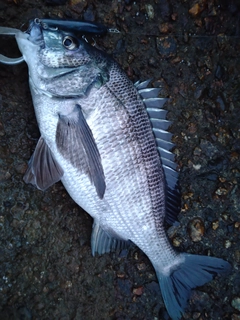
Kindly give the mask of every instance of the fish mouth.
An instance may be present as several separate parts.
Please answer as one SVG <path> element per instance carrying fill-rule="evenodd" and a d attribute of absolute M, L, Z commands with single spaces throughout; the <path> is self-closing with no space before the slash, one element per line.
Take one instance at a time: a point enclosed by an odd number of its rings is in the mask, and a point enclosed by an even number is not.
<path fill-rule="evenodd" d="M 43 28 L 43 24 L 41 20 L 39 18 L 35 18 L 35 19 L 30 21 L 29 27 L 26 32 L 29 36 L 28 35 L 28 40 L 32 42 L 32 43 L 42 47 L 44 46 Z"/>

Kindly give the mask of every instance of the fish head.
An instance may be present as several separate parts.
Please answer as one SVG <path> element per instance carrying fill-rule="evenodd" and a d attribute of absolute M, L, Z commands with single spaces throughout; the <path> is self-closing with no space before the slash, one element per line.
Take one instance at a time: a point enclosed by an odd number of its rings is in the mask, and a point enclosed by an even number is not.
<path fill-rule="evenodd" d="M 18 31 L 15 36 L 20 50 L 24 59 L 28 65 L 29 70 L 30 84 L 37 90 L 50 95 L 64 97 L 78 97 L 83 95 L 87 95 L 89 90 L 93 87 L 100 87 L 109 80 L 108 69 L 109 60 L 104 53 L 88 44 L 83 38 L 74 33 L 74 30 L 70 31 L 59 29 L 59 27 L 50 27 L 37 18 L 30 22 L 29 29 L 25 32 Z"/>

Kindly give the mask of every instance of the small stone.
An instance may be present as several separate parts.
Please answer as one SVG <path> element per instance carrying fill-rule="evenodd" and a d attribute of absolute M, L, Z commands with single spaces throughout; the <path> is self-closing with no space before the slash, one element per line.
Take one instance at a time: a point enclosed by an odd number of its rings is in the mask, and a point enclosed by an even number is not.
<path fill-rule="evenodd" d="M 225 195 L 229 192 L 228 191 L 226 188 L 220 187 L 215 191 L 215 194 L 219 196 Z"/>
<path fill-rule="evenodd" d="M 193 164 L 193 168 L 196 170 L 200 170 L 202 166 L 200 165 L 202 164 L 195 164 L 197 165 Z"/>
<path fill-rule="evenodd" d="M 72 10 L 75 12 L 79 14 L 81 14 L 86 7 L 88 3 L 87 0 L 71 0 L 69 4 L 70 5 Z"/>
<path fill-rule="evenodd" d="M 189 133 L 194 134 L 192 133 L 196 133 L 197 129 L 197 124 L 195 123 L 190 123 L 188 127 L 188 129 Z"/>
<path fill-rule="evenodd" d="M 228 36 L 227 36 L 224 34 L 218 34 L 217 37 L 217 41 L 218 45 L 221 50 L 223 49 L 228 45 L 229 41 Z"/>
<path fill-rule="evenodd" d="M 195 17 L 200 14 L 203 10 L 204 9 L 203 7 L 198 4 L 200 3 L 195 3 L 197 4 L 194 4 L 192 8 L 189 9 L 189 14 L 194 17 Z"/>
<path fill-rule="evenodd" d="M 200 156 L 202 151 L 201 148 L 197 147 L 193 150 L 195 151 L 192 153 L 196 156 Z"/>
<path fill-rule="evenodd" d="M 150 57 L 148 61 L 149 66 L 153 67 L 157 67 L 158 64 L 156 59 L 154 58 L 156 57 Z"/>
<path fill-rule="evenodd" d="M 117 273 L 117 277 L 123 279 L 125 278 L 125 274 L 123 273 Z"/>
<path fill-rule="evenodd" d="M 197 319 L 199 319 L 201 315 L 201 313 L 199 312 L 194 312 L 192 316 L 194 320 Z"/>
<path fill-rule="evenodd" d="M 230 161 L 233 162 L 237 161 L 239 159 L 239 155 L 238 152 L 232 152 L 230 155 Z"/>
<path fill-rule="evenodd" d="M 4 136 L 5 134 L 4 127 L 2 122 L 0 122 L 0 136 Z"/>
<path fill-rule="evenodd" d="M 70 281 L 66 281 L 65 286 L 65 288 L 71 288 L 72 286 L 72 282 Z"/>
<path fill-rule="evenodd" d="M 200 99 L 202 96 L 205 89 L 204 87 L 197 87 L 194 93 L 194 98 L 196 99 Z"/>
<path fill-rule="evenodd" d="M 156 39 L 156 43 L 159 54 L 163 57 L 166 58 L 172 57 L 176 55 L 177 45 L 177 44 L 176 40 L 172 37 L 167 36 L 165 37 L 157 37 Z"/>
<path fill-rule="evenodd" d="M 152 5 L 150 4 L 146 4 L 145 7 L 147 14 L 149 19 L 153 19 L 154 17 L 154 10 Z"/>
<path fill-rule="evenodd" d="M 219 221 L 215 221 L 213 222 L 212 223 L 212 228 L 213 230 L 217 230 L 219 227 Z"/>
<path fill-rule="evenodd" d="M 48 293 L 49 291 L 49 287 L 48 286 L 44 286 L 43 291 L 44 293 Z"/>
<path fill-rule="evenodd" d="M 224 246 L 226 249 L 230 248 L 232 244 L 230 240 L 225 240 L 224 245 Z"/>
<path fill-rule="evenodd" d="M 4 182 L 10 178 L 11 176 L 9 172 L 4 170 L 1 170 L 0 168 L 0 182 Z"/>
<path fill-rule="evenodd" d="M 240 229 L 240 222 L 238 221 L 236 222 L 235 222 L 234 226 L 236 229 Z"/>
<path fill-rule="evenodd" d="M 44 309 L 45 305 L 42 303 L 38 303 L 36 306 L 37 311 L 38 310 L 40 310 Z"/>
<path fill-rule="evenodd" d="M 189 235 L 193 242 L 197 242 L 201 241 L 202 238 L 204 233 L 205 229 L 203 221 L 199 218 L 194 218 L 194 219 L 190 221 L 188 225 L 188 229 Z"/>
<path fill-rule="evenodd" d="M 174 247 L 180 247 L 181 243 L 182 243 L 182 239 L 180 237 L 177 237 L 173 238 L 173 239 L 172 243 Z"/>
<path fill-rule="evenodd" d="M 235 297 L 231 302 L 232 308 L 233 306 L 236 310 L 240 311 L 240 297 Z"/>
<path fill-rule="evenodd" d="M 140 259 L 139 258 L 138 252 L 135 252 L 134 255 L 134 259 L 136 260 Z"/>
<path fill-rule="evenodd" d="M 223 220 L 227 221 L 229 218 L 227 213 L 223 213 L 221 216 Z"/>
<path fill-rule="evenodd" d="M 141 271 L 146 269 L 146 264 L 142 262 L 142 263 L 137 264 L 138 271 L 139 269 Z"/>
<path fill-rule="evenodd" d="M 27 163 L 23 162 L 25 163 L 18 163 L 20 164 L 16 165 L 15 169 L 17 173 L 18 172 L 20 174 L 24 174 L 26 171 L 28 166 Z"/>
<path fill-rule="evenodd" d="M 141 296 L 143 293 L 143 287 L 142 286 L 140 287 L 134 288 L 133 290 L 133 294 L 138 295 L 136 296 Z"/>
<path fill-rule="evenodd" d="M 185 193 L 182 195 L 184 200 L 187 200 L 193 197 L 194 193 L 190 192 L 189 193 Z"/>
<path fill-rule="evenodd" d="M 168 33 L 172 31 L 173 29 L 173 27 L 170 23 L 166 22 L 167 23 L 162 23 L 159 27 L 160 34 L 161 33 Z"/>
<path fill-rule="evenodd" d="M 171 16 L 172 20 L 175 21 L 176 21 L 178 17 L 178 13 L 173 13 Z"/>
<path fill-rule="evenodd" d="M 234 253 L 234 259 L 238 264 L 240 261 L 240 250 L 236 250 Z"/>

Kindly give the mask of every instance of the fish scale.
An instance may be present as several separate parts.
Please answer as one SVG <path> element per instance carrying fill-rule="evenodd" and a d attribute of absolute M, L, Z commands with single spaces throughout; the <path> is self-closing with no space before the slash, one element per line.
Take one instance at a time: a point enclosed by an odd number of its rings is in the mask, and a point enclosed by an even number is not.
<path fill-rule="evenodd" d="M 103 52 L 91 46 L 78 36 L 81 30 L 98 30 L 100 34 L 105 29 L 93 23 L 73 22 L 58 20 L 54 29 L 54 20 L 46 20 L 34 19 L 26 33 L 14 31 L 19 48 L 29 68 L 29 82 L 36 115 L 41 135 L 24 177 L 25 182 L 31 183 L 41 190 L 45 190 L 60 179 L 73 200 L 92 216 L 94 220 L 91 240 L 92 254 L 101 254 L 125 247 L 132 241 L 148 256 L 156 272 L 166 309 L 173 320 L 179 320 L 183 314 L 192 289 L 209 281 L 217 274 L 222 274 L 230 270 L 230 264 L 222 259 L 176 252 L 170 244 L 164 229 L 164 219 L 171 224 L 177 224 L 177 217 L 180 207 L 180 195 L 178 185 L 178 177 L 170 150 L 173 146 L 170 140 L 172 135 L 166 131 L 170 123 L 165 118 L 167 112 L 161 112 L 166 99 L 158 98 L 159 88 L 147 88 L 150 81 L 138 82 L 134 85 L 115 61 Z M 0 61 L 9 65 L 9 58 L 3 57 Z M 12 64 L 21 62 L 23 58 L 17 58 Z M 5 29 L 11 35 L 13 30 Z"/>

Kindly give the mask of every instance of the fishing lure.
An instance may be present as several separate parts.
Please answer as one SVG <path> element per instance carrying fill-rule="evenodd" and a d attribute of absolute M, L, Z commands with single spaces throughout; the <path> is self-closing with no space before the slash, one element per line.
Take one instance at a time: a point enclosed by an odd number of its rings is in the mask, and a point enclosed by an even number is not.
<path fill-rule="evenodd" d="M 30 22 L 30 27 L 32 23 L 41 25 L 41 28 L 45 30 L 60 30 L 68 32 L 72 32 L 79 35 L 83 37 L 87 35 L 96 35 L 100 36 L 104 35 L 109 32 L 114 33 L 118 33 L 120 32 L 116 29 L 109 28 L 99 23 L 92 22 L 88 21 L 68 20 L 60 19 L 54 20 L 56 19 L 42 19 L 36 18 Z M 24 58 L 22 56 L 18 58 L 10 58 L 0 54 L 0 63 L 11 65 L 15 65 L 24 62 Z M 5 27 L 0 27 L 0 35 L 4 35 L 15 36 L 20 30 L 15 28 Z"/>

